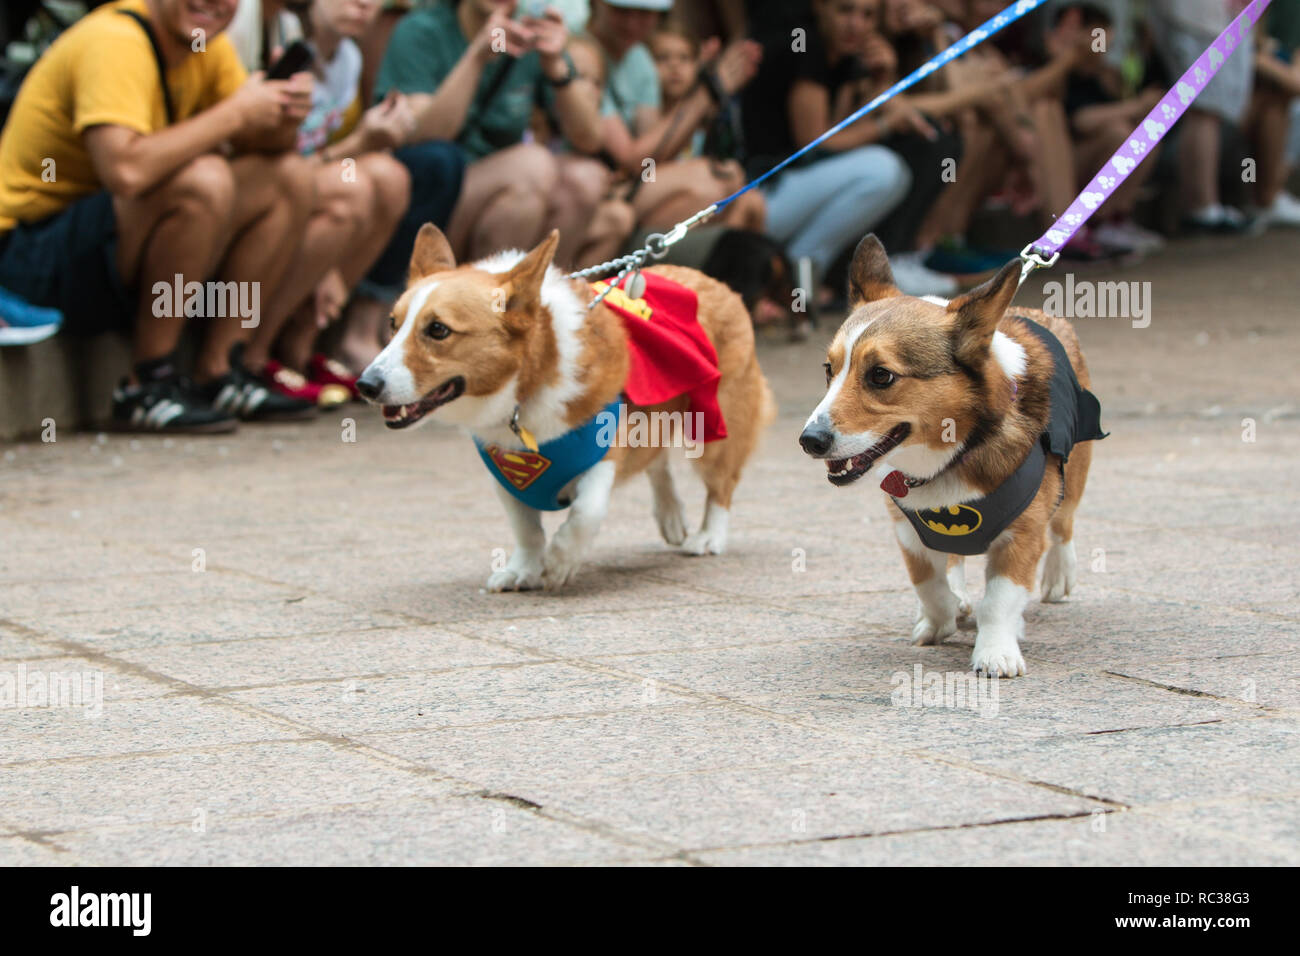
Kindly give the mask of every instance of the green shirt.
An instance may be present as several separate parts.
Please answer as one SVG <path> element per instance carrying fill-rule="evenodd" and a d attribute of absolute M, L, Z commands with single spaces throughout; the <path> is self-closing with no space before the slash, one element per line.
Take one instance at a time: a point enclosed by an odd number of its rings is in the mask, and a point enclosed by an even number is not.
<path fill-rule="evenodd" d="M 651 53 L 644 44 L 637 44 L 627 51 L 621 60 L 615 61 L 606 56 L 608 76 L 601 106 L 602 116 L 618 113 L 631 133 L 637 134 L 637 114 L 642 107 L 657 109 L 661 107 L 661 96 L 659 75 Z"/>
<path fill-rule="evenodd" d="M 473 161 L 522 142 L 534 105 L 542 102 L 544 83 L 539 54 L 533 51 L 517 59 L 498 54 L 485 67 L 465 121 L 455 140 Z M 381 99 L 392 88 L 404 93 L 434 93 L 469 47 L 451 3 L 441 2 L 411 12 L 400 20 L 392 35 L 376 81 L 376 100 Z"/>

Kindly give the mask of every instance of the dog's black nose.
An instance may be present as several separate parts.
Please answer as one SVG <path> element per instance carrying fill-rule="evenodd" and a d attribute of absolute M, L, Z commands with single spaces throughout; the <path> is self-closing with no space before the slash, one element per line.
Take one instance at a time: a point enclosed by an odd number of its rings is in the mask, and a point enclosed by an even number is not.
<path fill-rule="evenodd" d="M 832 432 L 825 426 L 819 423 L 810 423 L 804 429 L 799 439 L 801 447 L 809 454 L 815 456 L 825 456 L 830 449 L 834 440 Z"/>
<path fill-rule="evenodd" d="M 385 383 L 382 377 L 367 369 L 357 381 L 357 390 L 366 400 L 375 401 L 384 389 Z"/>

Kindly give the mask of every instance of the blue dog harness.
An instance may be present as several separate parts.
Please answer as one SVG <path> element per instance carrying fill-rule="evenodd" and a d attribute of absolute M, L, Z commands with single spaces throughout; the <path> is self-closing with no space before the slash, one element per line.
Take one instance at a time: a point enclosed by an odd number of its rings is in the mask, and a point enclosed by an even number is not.
<path fill-rule="evenodd" d="M 611 415 L 614 428 L 618 426 L 621 396 L 583 425 L 540 445 L 537 451 L 506 449 L 494 444 L 485 444 L 476 437 L 475 442 L 481 457 L 493 477 L 515 498 L 530 508 L 541 511 L 561 511 L 572 505 L 572 498 L 560 496 L 567 485 L 601 461 L 609 450 L 609 424 Z"/>

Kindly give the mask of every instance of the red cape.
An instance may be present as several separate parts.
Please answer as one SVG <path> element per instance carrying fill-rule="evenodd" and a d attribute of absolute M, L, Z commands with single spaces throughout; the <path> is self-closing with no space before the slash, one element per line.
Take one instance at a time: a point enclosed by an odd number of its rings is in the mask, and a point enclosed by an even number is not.
<path fill-rule="evenodd" d="M 631 300 L 621 288 L 614 288 L 603 303 L 621 317 L 627 336 L 630 364 L 624 392 L 630 402 L 643 406 L 657 405 L 682 395 L 688 395 L 690 412 L 703 413 L 703 435 L 698 439 L 708 443 L 727 437 L 725 422 L 717 400 L 717 389 L 720 376 L 716 351 L 698 321 L 698 298 L 692 289 L 652 273 L 642 272 L 646 285 L 644 298 Z M 600 282 L 595 287 L 599 293 L 606 285 Z"/>

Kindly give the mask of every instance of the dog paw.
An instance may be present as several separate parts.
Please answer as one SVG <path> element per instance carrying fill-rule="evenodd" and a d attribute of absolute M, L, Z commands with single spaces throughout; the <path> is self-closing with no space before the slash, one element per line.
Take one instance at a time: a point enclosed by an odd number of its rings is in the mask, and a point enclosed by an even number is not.
<path fill-rule="evenodd" d="M 681 546 L 682 553 L 694 556 L 702 556 L 708 554 L 721 554 L 725 552 L 726 546 L 726 534 L 715 530 L 703 529 L 687 536 Z"/>
<path fill-rule="evenodd" d="M 1059 603 L 1065 601 L 1076 582 L 1077 574 L 1077 561 L 1073 541 L 1064 543 L 1053 543 L 1049 548 L 1044 560 L 1041 581 L 1041 600 L 1045 603 Z"/>
<path fill-rule="evenodd" d="M 972 668 L 976 673 L 991 677 L 1012 677 L 1021 676 L 1026 673 L 1025 663 L 1017 644 L 1014 640 L 993 642 L 982 642 L 977 638 L 976 644 L 972 657 Z"/>
<path fill-rule="evenodd" d="M 508 568 L 494 573 L 487 580 L 486 589 L 491 593 L 496 593 L 535 590 L 542 586 L 542 574 L 540 568 Z"/>
<path fill-rule="evenodd" d="M 548 591 L 560 590 L 577 575 L 582 562 L 581 555 L 569 550 L 552 546 L 548 548 L 543 563 L 541 577 L 542 587 Z"/>
<path fill-rule="evenodd" d="M 941 643 L 947 638 L 956 633 L 957 627 L 956 616 L 940 622 L 931 619 L 925 613 L 921 611 L 912 631 L 912 640 L 914 645 L 923 646 L 936 645 Z"/>
<path fill-rule="evenodd" d="M 680 505 L 676 508 L 655 512 L 655 516 L 661 535 L 666 543 L 674 547 L 682 545 L 686 540 L 688 534 L 686 520 Z"/>
<path fill-rule="evenodd" d="M 961 620 L 968 618 L 973 612 L 973 604 L 968 595 L 964 592 L 960 592 L 955 595 L 958 600 L 958 605 L 956 613 L 956 619 Z"/>

